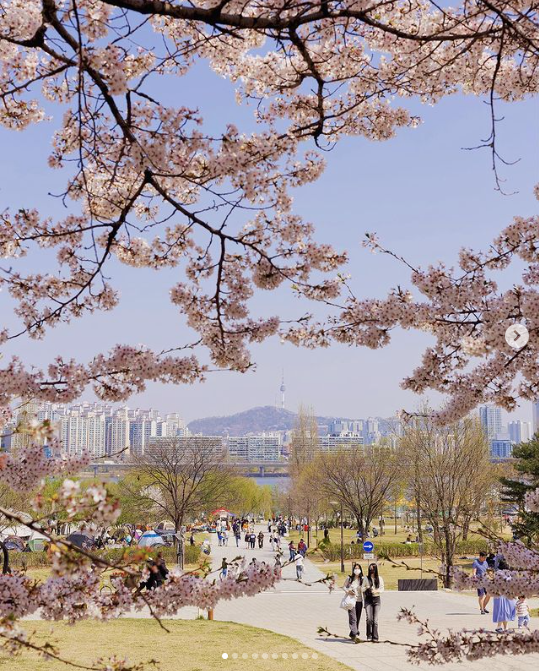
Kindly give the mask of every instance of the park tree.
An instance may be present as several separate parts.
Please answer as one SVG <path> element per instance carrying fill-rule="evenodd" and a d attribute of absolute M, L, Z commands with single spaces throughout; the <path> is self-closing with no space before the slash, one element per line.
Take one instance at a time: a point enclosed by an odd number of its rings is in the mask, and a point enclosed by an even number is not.
<path fill-rule="evenodd" d="M 289 473 L 292 478 L 299 476 L 305 467 L 312 462 L 319 450 L 319 441 L 317 421 L 312 408 L 307 408 L 302 405 L 299 409 L 295 422 L 290 442 Z"/>
<path fill-rule="evenodd" d="M 431 332 L 436 341 L 404 386 L 418 393 L 432 388 L 451 397 L 436 420 L 454 423 L 480 402 L 491 401 L 512 411 L 518 399 L 539 397 L 537 321 L 537 217 L 515 218 L 483 253 L 463 249 L 457 272 L 436 264 L 423 271 L 406 261 L 417 295 L 398 287 L 386 299 L 360 300 L 349 290 L 341 270 L 347 255 L 316 239 L 313 226 L 292 209 L 291 189 L 315 181 L 325 168 L 321 154 L 344 136 L 362 136 L 376 141 L 390 139 L 399 128 L 413 128 L 420 120 L 405 107 L 411 97 L 432 104 L 458 91 L 485 98 L 491 107 L 492 133 L 485 144 L 491 152 L 499 186 L 496 101 L 512 102 L 537 93 L 539 73 L 537 4 L 530 0 L 462 1 L 451 7 L 434 3 L 343 0 L 213 2 L 209 0 L 0 0 L 0 125 L 15 132 L 53 119 L 48 165 L 65 181 L 58 194 L 66 211 L 35 209 L 36 179 L 24 203 L 9 201 L 0 216 L 0 289 L 12 314 L 1 327 L 0 419 L 8 425 L 15 398 L 70 403 L 90 385 L 100 399 L 117 402 L 145 389 L 149 381 L 183 384 L 203 379 L 212 366 L 246 372 L 252 365 L 249 346 L 275 334 L 304 346 L 328 346 L 334 341 L 376 348 L 387 344 L 395 327 Z M 135 269 L 174 269 L 179 278 L 167 294 L 195 335 L 191 342 L 171 342 L 155 352 L 149 345 L 112 344 L 109 351 L 88 353 L 85 360 L 71 360 L 60 354 L 41 368 L 24 358 L 23 339 L 47 337 L 52 328 L 98 311 L 115 309 L 119 301 L 114 272 L 118 262 Z M 80 619 L 73 605 L 83 601 L 108 618 L 142 605 L 118 583 L 122 597 L 114 607 L 99 595 L 99 579 L 89 571 L 92 563 L 106 570 L 106 561 L 81 555 L 75 568 L 72 548 L 54 538 L 59 548 L 58 571 L 41 591 L 20 578 L 3 577 L 3 585 L 18 609 L 2 615 L 2 631 L 12 647 L 30 645 L 15 620 L 40 608 L 43 617 Z M 159 95 L 159 82 L 177 81 L 200 65 L 235 83 L 239 103 L 253 103 L 256 125 L 240 127 L 228 118 L 218 130 L 206 126 L 194 99 L 169 101 Z M 66 476 L 83 466 L 85 459 L 44 458 L 40 444 L 45 437 L 58 453 L 49 425 L 31 426 L 31 439 L 18 454 L 2 455 L 0 479 L 18 491 L 32 491 L 44 476 Z M 196 591 L 178 577 L 151 602 L 155 615 L 171 614 L 184 605 L 211 602 L 274 584 L 269 571 L 247 570 L 246 578 Z M 250 316 L 254 292 L 285 286 L 305 299 L 320 301 L 337 312 L 318 324 L 302 308 L 294 324 L 278 315 Z M 83 492 L 77 482 L 66 478 L 57 495 L 68 516 L 84 512 L 100 524 L 118 519 L 119 508 L 100 485 Z M 515 352 L 503 338 L 507 326 L 524 319 L 532 326 L 530 344 Z M 522 266 L 522 284 L 499 292 L 491 273 L 508 268 L 513 260 Z M 444 659 L 458 659 L 474 650 L 449 639 Z M 516 554 L 513 563 L 527 570 L 537 556 Z M 374 250 L 399 255 L 369 234 L 367 243 Z M 500 651 L 506 643 L 492 638 L 481 653 Z M 427 659 L 431 650 L 420 646 L 414 653 Z M 46 498 L 34 501 L 36 520 Z M 521 634 L 522 652 L 534 646 Z M 39 166 L 44 159 L 35 151 L 31 162 Z M 527 504 L 536 511 L 538 501 L 529 495 Z M 532 575 L 523 592 L 537 586 Z"/>
<path fill-rule="evenodd" d="M 251 514 L 258 514 L 269 515 L 273 509 L 273 493 L 271 487 L 258 485 L 254 479 L 246 477 L 227 477 L 226 504 L 234 514 L 242 517 Z"/>
<path fill-rule="evenodd" d="M 223 463 L 223 456 L 221 451 L 212 446 L 201 445 L 196 439 L 171 437 L 161 439 L 150 445 L 143 455 L 133 457 L 134 472 L 131 478 L 122 480 L 122 484 L 125 494 L 131 498 L 136 506 L 156 516 L 161 516 L 174 524 L 178 532 L 186 522 L 222 504 L 228 494 L 231 472 Z"/>
<path fill-rule="evenodd" d="M 373 521 L 383 512 L 393 486 L 398 478 L 398 463 L 392 449 L 370 446 L 362 449 L 343 449 L 320 455 L 315 464 L 319 489 L 329 501 L 335 500 L 342 504 L 342 508 L 353 516 L 364 538 Z"/>
<path fill-rule="evenodd" d="M 512 525 L 515 532 L 527 545 L 537 547 L 539 543 L 539 514 L 528 509 L 526 505 L 526 495 L 539 487 L 539 435 L 536 434 L 530 441 L 522 443 L 513 448 L 513 461 L 512 465 L 515 472 L 514 477 L 501 477 L 502 490 L 501 495 L 502 500 L 518 506 L 518 519 Z"/>
<path fill-rule="evenodd" d="M 452 573 L 457 542 L 468 530 L 471 520 L 477 518 L 487 493 L 495 479 L 495 473 L 491 465 L 488 441 L 479 421 L 474 418 L 467 418 L 443 427 L 437 426 L 432 417 L 424 412 L 420 416 L 410 419 L 405 426 L 403 438 L 403 452 L 410 476 L 421 481 L 412 485 L 413 491 L 418 493 L 422 516 L 433 528 L 434 542 L 439 551 L 444 569 L 444 587 L 452 586 Z"/>
<path fill-rule="evenodd" d="M 317 534 L 320 521 L 330 507 L 328 502 L 327 493 L 319 487 L 319 480 L 318 459 L 314 458 L 313 460 L 303 466 L 300 471 L 293 476 L 290 483 L 290 490 L 291 506 L 293 514 L 299 518 L 305 518 L 308 524 L 307 539 L 307 543 L 310 548 L 311 542 L 311 527 L 314 525 Z"/>

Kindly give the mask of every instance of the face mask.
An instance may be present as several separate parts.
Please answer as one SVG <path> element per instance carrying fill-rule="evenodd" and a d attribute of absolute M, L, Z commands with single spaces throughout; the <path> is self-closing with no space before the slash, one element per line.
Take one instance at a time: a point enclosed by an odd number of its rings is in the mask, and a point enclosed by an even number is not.
<path fill-rule="evenodd" d="M 354 571 L 354 575 L 360 575 L 360 571 L 359 569 L 355 569 Z"/>

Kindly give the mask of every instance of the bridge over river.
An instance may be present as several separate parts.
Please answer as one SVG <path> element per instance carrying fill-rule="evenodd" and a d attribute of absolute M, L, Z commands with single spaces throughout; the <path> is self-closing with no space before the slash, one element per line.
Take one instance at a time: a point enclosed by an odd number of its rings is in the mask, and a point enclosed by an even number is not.
<path fill-rule="evenodd" d="M 238 474 L 248 477 L 262 478 L 267 477 L 288 477 L 288 462 L 283 461 L 275 462 L 270 461 L 258 462 L 238 462 L 224 462 L 229 467 L 238 471 Z M 136 463 L 124 462 L 116 462 L 99 461 L 90 464 L 84 472 L 95 477 L 99 475 L 106 474 L 113 476 L 117 476 L 129 469 L 136 467 Z"/>

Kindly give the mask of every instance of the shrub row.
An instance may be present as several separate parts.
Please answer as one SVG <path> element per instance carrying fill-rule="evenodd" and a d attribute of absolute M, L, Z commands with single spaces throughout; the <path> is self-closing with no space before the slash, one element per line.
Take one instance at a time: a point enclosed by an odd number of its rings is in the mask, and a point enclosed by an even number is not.
<path fill-rule="evenodd" d="M 419 544 L 415 543 L 408 544 L 400 543 L 390 543 L 378 542 L 374 539 L 375 551 L 376 556 L 388 556 L 393 558 L 406 557 L 417 557 L 421 555 L 420 551 Z M 456 555 L 476 555 L 481 551 L 487 551 L 488 547 L 487 541 L 482 539 L 475 539 L 457 542 Z M 324 558 L 330 561 L 337 561 L 340 557 L 340 544 L 330 543 L 324 543 L 319 547 Z M 361 543 L 352 545 L 348 544 L 344 544 L 344 554 L 345 558 L 362 559 L 364 553 L 363 548 Z M 432 541 L 423 543 L 423 555 L 433 555 L 437 553 L 436 547 Z"/>
<path fill-rule="evenodd" d="M 33 568 L 46 567 L 52 565 L 47 552 L 40 552 L 21 553 L 10 552 L 9 559 L 10 566 L 14 568 L 23 568 L 21 567 Z M 124 548 L 111 548 L 105 550 L 97 551 L 96 554 L 113 563 L 120 560 L 124 551 Z M 200 546 L 185 545 L 185 564 L 197 564 L 199 560 L 201 551 Z M 156 553 L 161 552 L 165 560 L 169 564 L 174 564 L 176 561 L 176 553 L 173 547 L 156 548 Z"/>

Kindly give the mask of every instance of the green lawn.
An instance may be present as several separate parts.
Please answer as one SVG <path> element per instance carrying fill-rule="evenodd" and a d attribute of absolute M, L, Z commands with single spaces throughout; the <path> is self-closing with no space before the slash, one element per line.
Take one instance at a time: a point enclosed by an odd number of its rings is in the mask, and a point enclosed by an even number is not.
<path fill-rule="evenodd" d="M 188 621 L 163 621 L 170 633 L 164 632 L 156 621 L 129 619 L 122 619 L 106 623 L 98 622 L 81 622 L 72 627 L 62 623 L 55 623 L 52 639 L 56 641 L 63 657 L 88 665 L 100 657 L 126 657 L 133 663 L 154 659 L 159 661 L 159 671 L 225 671 L 229 668 L 235 671 L 288 671 L 292 664 L 294 671 L 350 671 L 348 667 L 287 637 L 254 627 L 224 622 L 202 620 Z M 16 658 L 0 653 L 0 669 L 7 671 L 66 671 L 69 667 L 57 661 L 46 661 L 31 652 L 26 652 Z M 44 642 L 50 639 L 51 623 L 33 621 L 24 623 L 28 632 L 35 631 L 35 641 Z M 229 655 L 227 661 L 222 658 L 223 652 Z M 241 654 L 248 654 L 249 658 L 243 659 Z M 279 655 L 277 659 L 272 658 L 272 654 Z M 259 656 L 253 660 L 253 653 Z M 285 660 L 282 653 L 288 656 Z"/>
<path fill-rule="evenodd" d="M 391 519 L 387 521 L 384 535 L 375 538 L 369 537 L 375 543 L 392 543 L 396 542 L 400 543 L 404 542 L 410 533 L 415 541 L 416 533 L 407 531 L 401 526 L 397 525 L 397 532 L 396 534 L 393 522 Z M 292 529 L 288 537 L 284 539 L 287 543 L 292 539 L 296 543 L 302 538 L 307 541 L 307 532 L 299 532 L 294 529 Z M 356 541 L 357 528 L 351 529 L 344 528 L 343 531 L 344 544 L 349 544 L 351 540 Z M 313 526 L 311 533 L 311 546 L 316 548 L 316 540 L 321 541 L 324 537 L 324 531 L 319 529 L 317 535 Z M 336 544 L 340 544 L 340 527 L 329 529 L 330 541 Z M 510 527 L 504 527 L 502 536 L 508 539 L 512 538 L 511 537 Z M 432 538 L 424 532 L 425 541 Z M 470 538 L 474 538 L 475 534 L 471 530 Z"/>
<path fill-rule="evenodd" d="M 378 561 L 379 570 L 384 580 L 385 589 L 390 590 L 397 590 L 399 579 L 435 578 L 433 574 L 428 572 L 428 568 L 438 572 L 440 564 L 440 560 L 427 557 L 423 558 L 423 575 L 420 570 L 421 563 L 419 558 L 412 557 L 403 559 L 410 568 L 409 570 L 403 565 L 396 566 L 390 562 L 382 560 Z M 322 562 L 318 561 L 313 557 L 318 568 L 324 572 L 333 572 L 337 577 L 337 586 L 342 586 L 346 577 L 350 574 L 353 562 L 349 560 L 345 560 L 345 573 L 340 573 L 340 561 L 334 562 Z M 455 563 L 464 570 L 471 571 L 472 560 L 457 560 Z M 359 562 L 366 573 L 367 562 L 359 559 Z M 397 563 L 402 560 L 396 559 Z"/>

